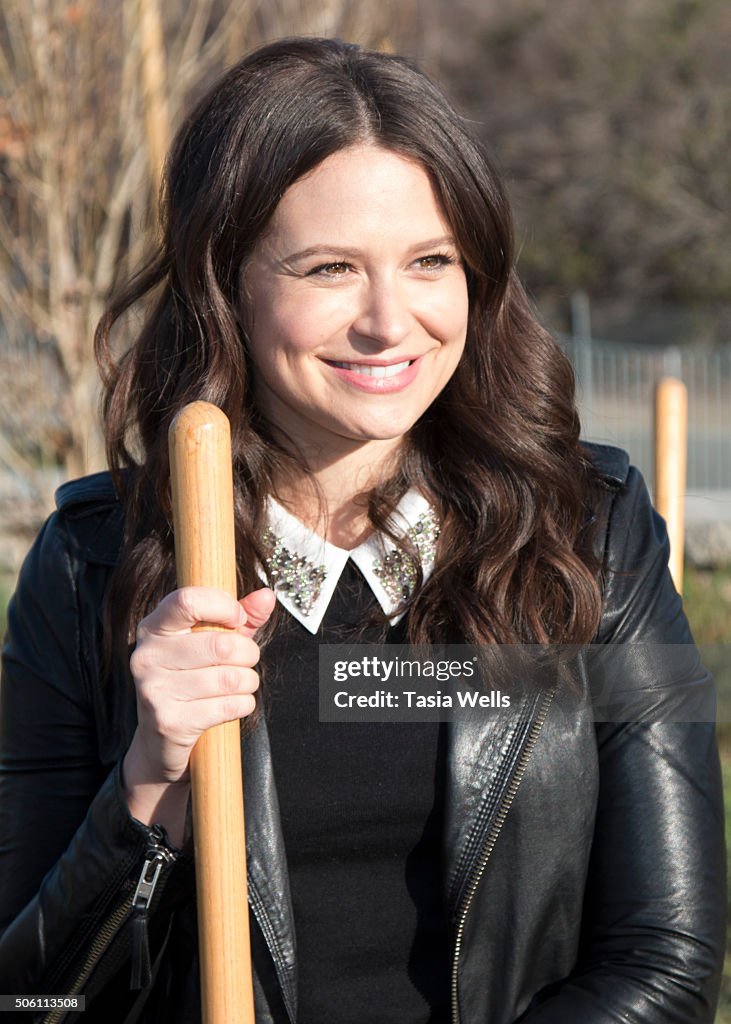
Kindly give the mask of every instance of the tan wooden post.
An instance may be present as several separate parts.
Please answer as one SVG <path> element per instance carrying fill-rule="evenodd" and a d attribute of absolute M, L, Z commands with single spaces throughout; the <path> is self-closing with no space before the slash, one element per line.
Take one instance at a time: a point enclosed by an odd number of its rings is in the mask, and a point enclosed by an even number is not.
<path fill-rule="evenodd" d="M 682 593 L 684 538 L 684 506 L 686 487 L 687 453 L 687 387 L 679 380 L 669 376 L 660 380 L 656 390 L 655 413 L 655 507 L 666 521 L 670 540 L 670 571 L 677 590 Z"/>
<path fill-rule="evenodd" d="M 140 39 L 140 72 L 142 91 L 142 103 L 144 114 L 150 172 L 154 193 L 159 189 L 163 167 L 170 140 L 170 122 L 167 98 L 166 77 L 166 64 L 162 20 L 158 0 L 137 0 L 138 24 Z"/>

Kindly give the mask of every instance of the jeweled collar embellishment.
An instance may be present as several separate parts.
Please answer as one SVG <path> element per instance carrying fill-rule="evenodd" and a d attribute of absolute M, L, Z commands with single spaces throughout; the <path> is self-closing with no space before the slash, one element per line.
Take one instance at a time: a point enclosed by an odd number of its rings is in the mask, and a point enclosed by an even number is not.
<path fill-rule="evenodd" d="M 400 617 L 392 614 L 404 598 L 412 594 L 419 570 L 412 559 L 395 548 L 389 538 L 374 534 L 351 552 L 337 547 L 313 532 L 270 497 L 267 504 L 268 526 L 263 538 L 266 551 L 266 562 L 278 601 L 312 633 L 317 632 L 348 559 L 352 559 L 360 570 L 382 608 L 394 625 Z M 412 489 L 401 499 L 392 517 L 395 529 L 410 538 L 418 551 L 423 580 L 427 579 L 433 567 L 439 528 L 436 512 L 422 495 Z"/>
<path fill-rule="evenodd" d="M 277 593 L 283 593 L 306 616 L 319 596 L 321 587 L 327 576 L 327 572 L 324 565 L 317 565 L 310 559 L 294 554 L 275 534 L 272 529 L 267 529 L 264 536 L 265 546 L 269 553 L 266 558 L 266 563 Z"/>
<path fill-rule="evenodd" d="M 382 582 L 392 601 L 396 604 L 411 595 L 416 584 L 418 569 L 413 559 L 397 548 L 392 548 L 384 558 L 375 562 L 373 571 Z M 426 564 L 433 565 L 437 541 L 439 534 L 439 526 L 435 512 L 430 506 L 406 532 L 417 548 L 422 566 Z"/>

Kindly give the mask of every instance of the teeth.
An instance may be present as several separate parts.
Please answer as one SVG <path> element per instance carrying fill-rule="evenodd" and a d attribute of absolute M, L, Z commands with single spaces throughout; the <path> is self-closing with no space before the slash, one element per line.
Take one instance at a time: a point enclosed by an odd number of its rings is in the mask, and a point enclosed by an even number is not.
<path fill-rule="evenodd" d="M 385 378 L 394 376 L 408 368 L 410 364 L 409 360 L 388 366 L 381 366 L 352 363 L 333 361 L 333 365 L 359 374 L 379 378 Z"/>

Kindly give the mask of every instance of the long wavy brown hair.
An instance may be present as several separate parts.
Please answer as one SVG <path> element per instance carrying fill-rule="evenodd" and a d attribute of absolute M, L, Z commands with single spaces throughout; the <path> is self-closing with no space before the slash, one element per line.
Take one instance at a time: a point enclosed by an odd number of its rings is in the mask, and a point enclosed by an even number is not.
<path fill-rule="evenodd" d="M 240 593 L 258 586 L 257 563 L 263 563 L 264 500 L 293 465 L 292 449 L 281 444 L 255 404 L 245 331 L 248 318 L 241 274 L 286 189 L 329 155 L 365 141 L 418 161 L 429 173 L 463 259 L 468 281 L 470 312 L 466 349 L 453 378 L 404 440 L 399 463 L 392 475 L 366 496 L 370 521 L 412 557 L 416 552 L 389 527 L 389 517 L 403 492 L 413 485 L 431 498 L 442 521 L 435 570 L 405 603 L 408 639 L 415 643 L 587 642 L 594 635 L 600 615 L 600 587 L 590 545 L 588 508 L 595 474 L 580 446 L 572 368 L 553 339 L 538 323 L 514 270 L 511 216 L 499 176 L 463 121 L 432 82 L 406 60 L 333 40 L 288 38 L 257 50 L 232 68 L 196 107 L 177 134 L 167 164 L 161 204 L 162 240 L 147 264 L 112 302 L 97 328 L 95 345 L 105 387 L 103 406 L 109 463 L 126 508 L 126 537 L 107 603 L 107 638 L 114 634 L 124 650 L 138 620 L 175 586 L 168 475 L 167 429 L 174 415 L 188 402 L 201 399 L 220 405 L 231 421 L 236 494 L 235 507 Z M 116 321 L 143 299 L 149 308 L 135 345 L 115 359 L 111 335 Z"/>

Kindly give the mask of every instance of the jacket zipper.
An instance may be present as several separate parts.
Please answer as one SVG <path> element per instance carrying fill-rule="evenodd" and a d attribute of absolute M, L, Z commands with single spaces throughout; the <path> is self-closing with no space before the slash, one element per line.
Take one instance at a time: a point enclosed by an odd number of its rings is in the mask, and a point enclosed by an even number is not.
<path fill-rule="evenodd" d="M 89 951 L 72 983 L 65 987 L 65 994 L 70 996 L 79 994 L 91 975 L 101 956 L 107 948 L 127 916 L 133 911 L 143 926 L 133 934 L 132 964 L 144 967 L 146 950 L 149 969 L 149 948 L 147 944 L 147 915 L 163 866 L 174 861 L 174 856 L 166 847 L 156 844 L 149 846 L 134 894 L 127 896 L 107 917 L 93 939 Z M 62 1024 L 69 1011 L 58 1007 L 42 1018 L 42 1024 Z M 162 837 L 162 832 L 156 832 L 153 825 L 153 833 L 156 840 Z"/>
<path fill-rule="evenodd" d="M 458 918 L 453 955 L 451 982 L 451 994 L 452 1024 L 460 1024 L 458 1001 L 458 978 L 459 960 L 467 916 L 479 884 L 526 769 L 528 761 L 556 692 L 554 688 L 543 696 L 541 704 L 527 736 L 514 771 L 499 805 L 493 823 L 488 832 L 478 860 L 469 880 Z"/>
<path fill-rule="evenodd" d="M 148 914 L 150 905 L 162 868 L 166 862 L 166 857 L 160 849 L 150 854 L 144 863 L 131 906 L 132 938 L 130 987 L 136 991 L 145 988 L 150 984 L 151 974 L 148 928 Z"/>

